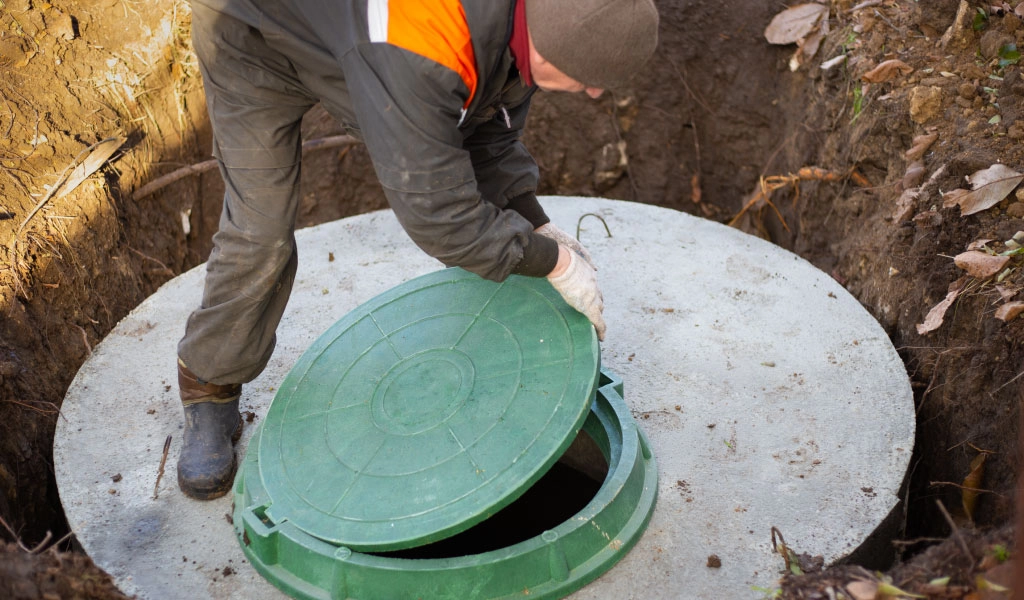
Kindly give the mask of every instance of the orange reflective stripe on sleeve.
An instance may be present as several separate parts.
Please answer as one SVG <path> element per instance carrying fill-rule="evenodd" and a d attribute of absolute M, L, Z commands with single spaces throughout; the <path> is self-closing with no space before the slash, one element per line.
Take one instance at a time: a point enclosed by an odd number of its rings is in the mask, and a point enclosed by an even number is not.
<path fill-rule="evenodd" d="M 387 42 L 434 61 L 451 69 L 459 75 L 470 92 L 463 106 L 468 107 L 475 93 L 478 78 L 473 47 L 464 11 L 459 0 L 434 0 L 427 2 L 420 0 L 386 0 Z M 381 0 L 370 0 L 372 4 Z"/>

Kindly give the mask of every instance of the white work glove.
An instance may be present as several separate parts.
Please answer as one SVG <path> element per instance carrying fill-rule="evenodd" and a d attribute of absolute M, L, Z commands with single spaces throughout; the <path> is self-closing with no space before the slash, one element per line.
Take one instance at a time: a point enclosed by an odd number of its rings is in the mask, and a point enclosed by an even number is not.
<path fill-rule="evenodd" d="M 550 222 L 535 229 L 535 232 L 556 242 L 567 247 L 570 250 L 578 254 L 596 271 L 597 268 L 589 252 L 578 240 L 562 230 Z"/>
<path fill-rule="evenodd" d="M 560 249 L 565 247 L 570 259 L 569 265 L 562 274 L 554 277 L 549 275 L 548 279 L 552 285 L 569 305 L 587 317 L 596 329 L 598 339 L 604 341 L 606 325 L 602 315 L 603 309 L 603 298 L 597 284 L 595 269 L 580 255 L 564 246 L 560 245 Z"/>

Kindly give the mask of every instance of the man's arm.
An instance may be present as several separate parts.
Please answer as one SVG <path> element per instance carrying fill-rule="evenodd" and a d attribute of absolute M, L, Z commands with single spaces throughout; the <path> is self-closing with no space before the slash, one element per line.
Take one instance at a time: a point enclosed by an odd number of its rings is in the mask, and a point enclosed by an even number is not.
<path fill-rule="evenodd" d="M 464 147 L 463 133 L 458 129 L 461 105 L 468 93 L 457 73 L 421 56 L 387 44 L 361 44 L 342 59 L 359 127 L 390 205 L 411 239 L 424 251 L 449 266 L 459 266 L 488 279 L 502 281 L 513 271 L 545 277 L 553 267 L 556 255 L 554 244 L 533 233 L 534 226 L 518 212 L 506 210 L 483 200 L 470 150 Z M 535 186 L 535 175 L 532 182 L 524 180 L 523 190 Z M 542 257 L 549 257 L 550 265 L 543 264 Z"/>

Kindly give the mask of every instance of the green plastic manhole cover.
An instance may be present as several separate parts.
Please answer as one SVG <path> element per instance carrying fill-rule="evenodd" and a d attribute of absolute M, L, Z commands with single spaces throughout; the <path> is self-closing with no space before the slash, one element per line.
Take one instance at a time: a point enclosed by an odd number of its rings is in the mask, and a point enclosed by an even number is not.
<path fill-rule="evenodd" d="M 265 513 L 271 497 L 259 478 L 260 465 L 255 452 L 247 454 L 234 487 L 234 528 L 245 554 L 255 569 L 289 596 L 306 600 L 387 600 L 420 598 L 426 600 L 486 600 L 524 598 L 543 600 L 561 598 L 591 582 L 620 560 L 639 540 L 654 511 L 657 493 L 657 468 L 647 440 L 636 425 L 622 396 L 622 380 L 605 371 L 582 430 L 595 444 L 608 466 L 608 473 L 593 499 L 576 514 L 554 527 L 512 545 L 480 553 L 444 558 L 401 558 L 360 552 L 316 538 L 287 521 L 274 521 Z M 263 446 L 259 429 L 250 443 Z"/>
<path fill-rule="evenodd" d="M 266 496 L 260 515 L 271 523 L 285 522 L 318 540 L 360 552 L 379 552 L 409 548 L 440 540 L 473 526 L 515 500 L 545 473 L 571 443 L 587 417 L 598 382 L 600 359 L 596 336 L 588 320 L 566 304 L 544 279 L 513 276 L 500 285 L 455 268 L 416 278 L 367 302 L 335 324 L 308 349 L 282 383 L 263 423 L 258 443 L 258 475 Z"/>

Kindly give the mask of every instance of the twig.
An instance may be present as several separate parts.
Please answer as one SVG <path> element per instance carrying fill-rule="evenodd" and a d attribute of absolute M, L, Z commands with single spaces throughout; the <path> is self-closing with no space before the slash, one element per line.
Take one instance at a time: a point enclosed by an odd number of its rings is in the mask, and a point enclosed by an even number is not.
<path fill-rule="evenodd" d="M 1005 495 L 993 490 L 969 487 L 954 482 L 938 481 L 933 481 L 929 482 L 929 486 L 953 486 L 963 490 L 984 493 L 988 493 L 1005 498 Z"/>
<path fill-rule="evenodd" d="M 78 329 L 81 333 L 82 338 L 85 346 L 87 350 L 87 354 L 90 355 L 92 354 L 92 350 L 91 346 L 88 341 L 87 335 L 84 329 L 80 326 L 76 324 L 72 323 L 72 325 Z"/>
<path fill-rule="evenodd" d="M 707 111 L 713 116 L 717 116 L 714 110 L 711 109 L 698 95 L 694 93 L 680 69 L 670 58 L 665 58 L 673 68 L 690 96 Z"/>
<path fill-rule="evenodd" d="M 57 548 L 58 547 L 72 536 L 75 533 L 72 531 L 70 531 L 64 535 L 49 546 L 49 549 Z"/>
<path fill-rule="evenodd" d="M 920 537 L 915 539 L 905 540 L 892 540 L 892 544 L 896 546 L 900 546 L 904 547 L 926 542 L 935 543 L 946 541 L 946 538 L 930 537 Z"/>
<path fill-rule="evenodd" d="M 884 0 L 867 0 L 860 3 L 851 8 L 846 11 L 849 14 L 857 11 L 862 9 L 877 6 L 883 4 Z"/>
<path fill-rule="evenodd" d="M 52 537 L 52 532 L 48 530 L 43 540 L 33 548 L 30 550 L 30 554 L 37 554 L 44 549 L 44 546 L 49 542 Z"/>
<path fill-rule="evenodd" d="M 148 183 L 135 191 L 132 196 L 133 200 L 138 201 L 183 178 L 204 173 L 217 167 L 218 163 L 217 159 L 213 159 L 181 168 L 160 177 Z M 302 150 L 303 154 L 311 151 L 351 145 L 359 142 L 354 137 L 347 135 L 339 135 L 308 141 L 302 144 Z"/>
<path fill-rule="evenodd" d="M 951 528 L 952 532 L 958 543 L 961 549 L 972 564 L 976 562 L 974 558 L 954 521 L 940 499 L 936 499 L 936 503 L 943 516 Z"/>
<path fill-rule="evenodd" d="M 612 98 L 612 113 L 611 117 L 613 128 L 615 132 L 617 140 L 621 146 L 621 152 L 625 153 L 626 142 L 624 140 L 621 133 L 618 121 L 618 99 L 613 95 Z M 633 202 L 638 201 L 639 195 L 636 183 L 631 170 L 631 163 L 628 159 L 628 155 L 620 158 L 626 158 L 625 172 L 630 184 Z"/>
<path fill-rule="evenodd" d="M 31 552 L 21 541 L 19 537 L 3 518 L 4 517 L 0 516 L 0 523 L 10 534 L 19 547 L 26 552 Z"/>
<path fill-rule="evenodd" d="M 994 394 L 998 392 L 1002 389 L 1014 382 L 1023 376 L 1024 376 L 1024 371 L 1022 371 L 1008 381 L 989 394 Z"/>
<path fill-rule="evenodd" d="M 25 408 L 39 413 L 44 415 L 61 414 L 59 410 L 53 402 L 39 401 L 43 404 L 48 404 L 54 407 L 53 409 L 43 409 L 12 398 L 8 398 L 3 401 L 5 402 L 9 402 L 13 404 L 21 406 Z"/>
<path fill-rule="evenodd" d="M 131 251 L 143 258 L 147 260 L 151 261 L 157 264 L 161 267 L 171 275 L 173 276 L 176 274 L 165 264 L 157 259 L 147 255 L 129 246 L 127 248 Z"/>
<path fill-rule="evenodd" d="M 156 481 L 154 487 L 153 499 L 156 500 L 158 497 L 158 490 L 161 479 L 163 475 L 166 462 L 171 442 L 172 436 L 168 434 L 163 448 L 162 457 L 159 466 Z"/>

